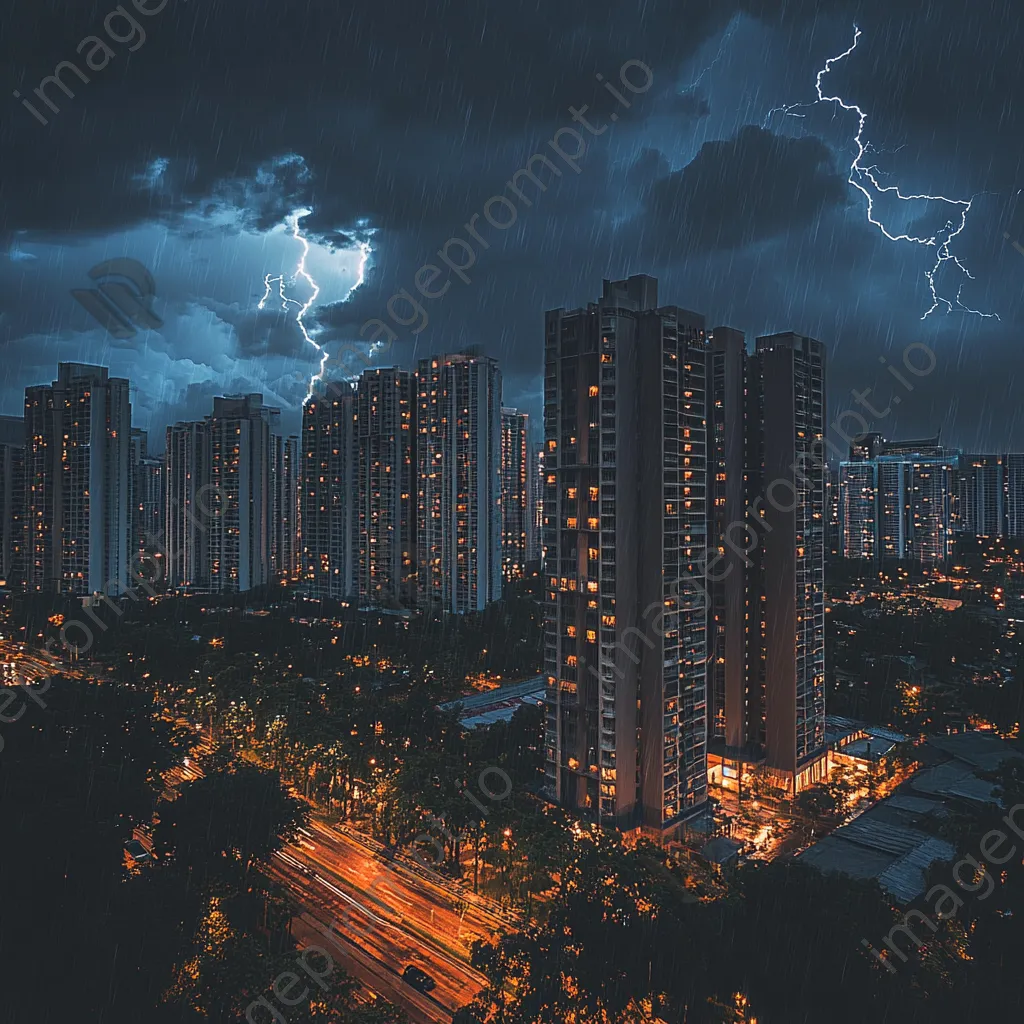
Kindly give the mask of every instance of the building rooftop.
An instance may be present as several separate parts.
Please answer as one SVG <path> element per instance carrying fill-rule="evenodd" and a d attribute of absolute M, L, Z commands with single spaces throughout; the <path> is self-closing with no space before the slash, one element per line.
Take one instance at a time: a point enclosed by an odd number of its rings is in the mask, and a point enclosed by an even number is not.
<path fill-rule="evenodd" d="M 700 851 L 702 857 L 709 862 L 721 865 L 729 864 L 737 860 L 743 844 L 739 841 L 726 836 L 719 836 L 707 843 Z"/>
<path fill-rule="evenodd" d="M 883 802 L 836 831 L 800 855 L 799 859 L 823 872 L 838 872 L 859 879 L 876 879 L 882 888 L 901 903 L 909 902 L 925 891 L 925 872 L 935 861 L 951 859 L 956 853 L 950 844 L 916 828 L 896 823 Z"/>
<path fill-rule="evenodd" d="M 907 741 L 909 737 L 894 730 L 879 726 L 871 725 L 861 721 L 840 716 L 826 715 L 826 744 L 830 746 L 841 744 L 850 737 L 863 733 L 870 737 L 888 741 L 891 745 Z"/>
<path fill-rule="evenodd" d="M 460 708 L 463 713 L 459 720 L 464 729 L 472 729 L 511 720 L 518 709 L 524 705 L 542 706 L 546 687 L 546 676 L 539 675 L 520 682 L 481 693 L 473 694 L 438 706 L 439 710 L 448 711 Z"/>
<path fill-rule="evenodd" d="M 916 748 L 917 760 L 925 765 L 893 794 L 799 855 L 799 859 L 823 872 L 839 872 L 858 879 L 875 879 L 883 889 L 904 905 L 925 892 L 926 874 L 933 862 L 955 858 L 955 847 L 935 834 L 940 820 L 953 813 L 951 804 L 999 804 L 996 787 L 977 773 L 994 771 L 1006 759 L 1022 756 L 1017 747 L 989 733 L 976 732 L 932 737 Z M 871 736 L 904 738 L 896 733 L 832 716 L 827 720 L 830 733 L 841 737 L 866 732 Z M 847 745 L 842 751 L 854 751 L 869 741 L 861 739 Z"/>

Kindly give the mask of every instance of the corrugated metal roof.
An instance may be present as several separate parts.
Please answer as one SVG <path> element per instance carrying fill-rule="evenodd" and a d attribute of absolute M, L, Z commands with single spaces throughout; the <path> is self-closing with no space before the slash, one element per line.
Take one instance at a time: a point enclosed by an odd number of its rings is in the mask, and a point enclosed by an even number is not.
<path fill-rule="evenodd" d="M 879 882 L 883 889 L 891 894 L 902 904 L 908 903 L 923 893 L 926 885 L 925 874 L 932 864 L 941 860 L 949 860 L 956 856 L 954 847 L 946 841 L 935 838 L 930 838 L 901 857 L 880 875 Z"/>
<path fill-rule="evenodd" d="M 872 818 L 868 812 L 847 825 L 837 829 L 834 835 L 847 841 L 873 849 L 900 856 L 905 854 L 929 839 L 927 833 L 882 821 Z"/>

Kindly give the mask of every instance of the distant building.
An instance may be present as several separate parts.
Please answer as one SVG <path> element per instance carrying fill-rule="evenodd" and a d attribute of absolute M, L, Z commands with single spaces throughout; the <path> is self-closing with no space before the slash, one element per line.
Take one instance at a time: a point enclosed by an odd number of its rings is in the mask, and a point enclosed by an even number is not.
<path fill-rule="evenodd" d="M 529 440 L 529 415 L 514 409 L 501 409 L 501 501 L 502 523 L 502 570 L 504 579 L 510 581 L 523 577 L 531 554 L 532 519 L 535 513 L 531 505 L 536 475 L 532 471 L 531 446 Z"/>
<path fill-rule="evenodd" d="M 310 596 L 343 600 L 356 595 L 357 523 L 356 447 L 354 441 L 355 391 L 347 382 L 330 382 L 304 406 L 301 441 L 300 504 L 302 554 L 300 572 L 303 587 Z"/>
<path fill-rule="evenodd" d="M 272 498 L 271 539 L 271 572 L 273 577 L 283 580 L 291 580 L 298 577 L 300 552 L 299 493 L 298 485 L 299 467 L 298 437 L 272 434 L 270 475 Z"/>
<path fill-rule="evenodd" d="M 420 602 L 457 614 L 480 611 L 501 597 L 501 374 L 496 360 L 484 356 L 461 354 L 437 356 L 419 361 L 416 379 L 417 392 L 416 447 L 418 595 Z"/>
<path fill-rule="evenodd" d="M 270 581 L 270 520 L 272 505 L 270 482 L 271 450 L 271 426 L 279 411 L 263 406 L 261 394 L 215 397 L 213 412 L 209 418 L 210 456 L 209 468 L 215 514 L 211 518 L 209 534 L 210 589 L 215 593 L 239 593 L 267 585 Z"/>
<path fill-rule="evenodd" d="M 356 464 L 357 535 L 358 539 L 357 589 L 360 602 L 376 605 L 407 607 L 415 602 L 416 570 L 414 564 L 416 516 L 413 415 L 416 401 L 415 380 L 410 372 L 394 367 L 366 369 L 358 381 L 355 400 L 354 437 Z"/>
<path fill-rule="evenodd" d="M 1013 453 L 1004 455 L 1006 485 L 1006 496 L 1005 503 L 1007 520 L 1006 527 L 1007 536 L 1014 538 L 1024 538 L 1024 454 Z"/>
<path fill-rule="evenodd" d="M 26 576 L 26 552 L 27 538 L 25 472 L 25 421 L 22 417 L 0 416 L 0 581 L 0 585 L 19 590 L 24 588 Z"/>
<path fill-rule="evenodd" d="M 135 477 L 135 498 L 136 520 L 135 532 L 140 554 L 146 551 L 162 551 L 165 544 L 165 527 L 164 520 L 166 500 L 165 491 L 165 469 L 163 457 L 146 456 L 136 468 Z"/>
<path fill-rule="evenodd" d="M 963 454 L 958 459 L 958 488 L 959 510 L 957 529 L 962 534 L 977 537 L 999 537 L 1004 535 L 1006 527 L 1006 513 L 1005 504 L 1006 490 L 1005 457 L 1001 455 L 975 455 Z"/>
<path fill-rule="evenodd" d="M 25 462 L 29 540 L 26 575 L 29 589 L 39 591 L 51 590 L 83 596 L 103 592 L 114 596 L 125 592 L 130 584 L 130 563 L 134 553 L 131 453 L 131 410 L 128 379 L 111 378 L 106 367 L 61 362 L 57 379 L 50 384 L 25 388 L 26 447 Z"/>
<path fill-rule="evenodd" d="M 879 525 L 880 514 L 878 480 L 878 467 L 874 459 L 840 463 L 839 472 L 839 509 L 842 556 L 846 559 L 877 561 L 881 556 Z"/>
<path fill-rule="evenodd" d="M 166 441 L 164 479 L 164 518 L 166 573 L 169 588 L 205 591 L 210 583 L 209 544 L 210 521 L 216 507 L 210 481 L 210 434 L 208 421 L 181 422 L 166 428 Z"/>
<path fill-rule="evenodd" d="M 164 458 L 149 455 L 147 432 L 139 428 L 132 428 L 131 437 L 132 449 L 133 503 L 133 532 L 136 549 L 140 556 L 148 552 L 158 552 L 164 558 L 165 474 Z M 162 570 L 166 574 L 166 565 Z"/>
<path fill-rule="evenodd" d="M 917 442 L 881 442 L 873 458 L 852 460 L 840 464 L 840 507 L 843 553 L 846 558 L 916 562 L 924 566 L 944 565 L 952 553 L 958 453 L 943 449 L 936 438 Z"/>
<path fill-rule="evenodd" d="M 925 566 L 944 564 L 950 557 L 953 539 L 951 521 L 955 456 L 934 456 L 886 455 L 878 459 L 881 518 L 882 558 L 913 561 Z"/>

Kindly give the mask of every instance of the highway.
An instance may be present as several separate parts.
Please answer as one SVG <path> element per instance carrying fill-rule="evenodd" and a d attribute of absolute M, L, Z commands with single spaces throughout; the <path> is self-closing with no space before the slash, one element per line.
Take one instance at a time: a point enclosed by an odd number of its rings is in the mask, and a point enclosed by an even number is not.
<path fill-rule="evenodd" d="M 304 945 L 315 944 L 327 949 L 335 960 L 368 990 L 403 1008 L 415 1024 L 449 1023 L 455 1010 L 469 1002 L 487 981 L 467 964 L 472 944 L 477 939 L 490 939 L 511 925 L 483 900 L 455 891 L 425 872 L 386 858 L 370 838 L 314 820 L 295 840 L 277 851 L 263 871 L 285 887 L 302 910 L 292 921 L 292 933 Z M 202 771 L 192 760 L 164 773 L 167 799 L 174 799 L 179 785 L 202 777 Z M 434 978 L 436 989 L 423 994 L 402 980 L 402 971 L 412 963 Z"/>
<path fill-rule="evenodd" d="M 448 1021 L 457 1008 L 468 1003 L 487 981 L 465 962 L 474 939 L 493 936 L 494 923 L 482 909 L 471 908 L 441 886 L 431 885 L 406 870 L 388 864 L 343 833 L 316 822 L 310 831 L 276 854 L 267 873 L 285 885 L 304 909 L 302 919 L 335 938 L 332 955 L 337 952 L 347 970 L 375 992 L 433 1021 Z M 421 994 L 400 980 L 402 970 L 412 963 L 434 978 L 437 986 L 430 994 Z"/>
<path fill-rule="evenodd" d="M 34 649 L 22 642 L 9 639 L 0 639 L 0 671 L 2 684 L 11 686 L 26 682 L 31 685 L 56 673 L 67 672 L 56 657 L 46 652 Z"/>

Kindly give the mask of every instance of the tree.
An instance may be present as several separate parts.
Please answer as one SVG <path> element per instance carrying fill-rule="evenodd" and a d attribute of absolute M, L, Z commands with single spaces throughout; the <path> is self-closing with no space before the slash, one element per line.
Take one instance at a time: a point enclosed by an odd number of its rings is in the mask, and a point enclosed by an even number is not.
<path fill-rule="evenodd" d="M 283 790 L 278 773 L 244 763 L 234 763 L 226 769 L 182 786 L 177 799 L 163 806 L 154 835 L 154 844 L 159 858 L 172 858 L 178 870 L 196 875 L 202 885 L 217 878 L 236 882 L 246 879 L 255 862 L 270 856 L 308 820 L 308 807 Z"/>
<path fill-rule="evenodd" d="M 26 694 L 18 707 L 8 701 L 14 690 L 0 689 L 4 746 L 0 759 L 0 804 L 3 810 L 0 873 L 5 882 L 0 919 L 0 957 L 10 978 L 0 1005 L 0 1021 L 86 1020 L 133 1024 L 140 1019 L 154 1020 L 160 993 L 169 980 L 182 933 L 191 933 L 199 908 L 195 895 L 175 879 L 149 871 L 127 873 L 124 846 L 135 826 L 150 820 L 160 785 L 158 773 L 176 760 L 174 729 L 156 714 L 149 695 L 124 687 L 56 677 L 40 696 L 42 706 Z M 59 965 L 60 984 L 54 982 L 55 965 Z"/>

